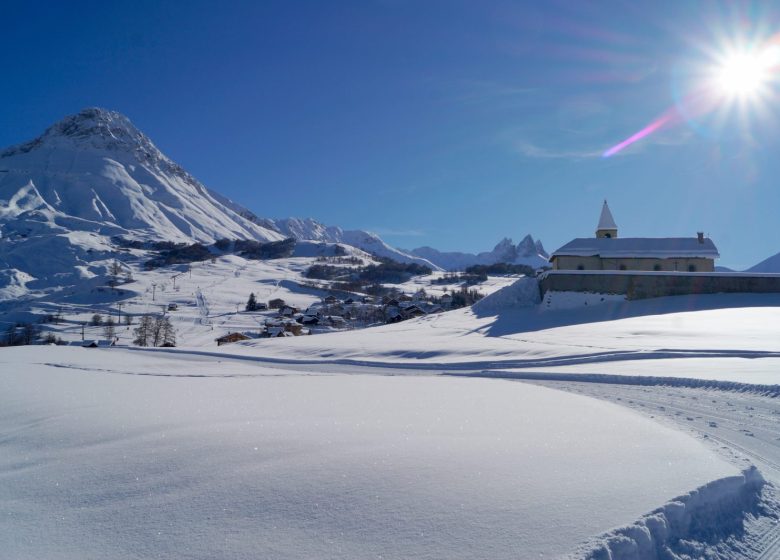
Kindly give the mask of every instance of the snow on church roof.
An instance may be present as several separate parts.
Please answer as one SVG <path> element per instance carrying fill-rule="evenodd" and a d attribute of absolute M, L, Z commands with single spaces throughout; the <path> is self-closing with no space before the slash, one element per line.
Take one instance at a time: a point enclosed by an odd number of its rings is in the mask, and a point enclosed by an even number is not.
<path fill-rule="evenodd" d="M 701 242 L 695 237 L 689 238 L 578 238 L 571 241 L 557 250 L 551 255 L 550 259 L 560 256 L 597 256 L 604 258 L 718 258 L 719 254 L 716 247 L 711 239 L 706 238 Z"/>
<path fill-rule="evenodd" d="M 596 230 L 616 230 L 617 226 L 615 222 L 606 200 L 604 202 L 601 213 L 598 225 Z"/>

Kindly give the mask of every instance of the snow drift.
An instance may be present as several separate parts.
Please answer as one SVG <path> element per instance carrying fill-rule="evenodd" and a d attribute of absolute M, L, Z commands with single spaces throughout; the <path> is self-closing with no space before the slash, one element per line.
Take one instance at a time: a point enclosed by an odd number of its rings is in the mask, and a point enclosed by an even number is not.
<path fill-rule="evenodd" d="M 709 483 L 685 495 L 678 497 L 643 517 L 634 524 L 611 531 L 579 550 L 574 557 L 586 560 L 679 560 L 705 557 L 711 560 L 726 560 L 735 558 L 732 538 L 740 533 L 746 516 L 757 511 L 765 480 L 754 466 L 739 475 L 723 478 Z"/>

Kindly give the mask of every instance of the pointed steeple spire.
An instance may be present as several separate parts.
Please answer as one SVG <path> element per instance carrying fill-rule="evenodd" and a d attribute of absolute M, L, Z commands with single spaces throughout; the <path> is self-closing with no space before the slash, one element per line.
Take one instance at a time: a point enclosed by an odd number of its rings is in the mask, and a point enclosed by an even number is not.
<path fill-rule="evenodd" d="M 596 232 L 596 238 L 617 238 L 617 226 L 610 210 L 606 198 L 603 204 Z"/>

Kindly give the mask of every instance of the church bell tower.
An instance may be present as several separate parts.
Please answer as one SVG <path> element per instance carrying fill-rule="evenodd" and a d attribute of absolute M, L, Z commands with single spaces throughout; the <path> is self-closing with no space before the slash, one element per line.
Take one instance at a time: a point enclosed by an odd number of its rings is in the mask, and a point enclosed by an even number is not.
<path fill-rule="evenodd" d="M 596 232 L 596 238 L 618 238 L 618 233 L 617 226 L 615 222 L 606 200 L 605 198 Z"/>

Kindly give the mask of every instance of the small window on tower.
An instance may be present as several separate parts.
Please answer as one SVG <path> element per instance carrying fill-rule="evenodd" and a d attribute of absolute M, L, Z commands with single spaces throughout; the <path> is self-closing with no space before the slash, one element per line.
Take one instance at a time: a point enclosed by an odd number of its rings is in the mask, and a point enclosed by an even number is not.
<path fill-rule="evenodd" d="M 696 266 L 692 264 L 688 266 L 688 271 L 691 272 L 695 272 L 696 270 Z"/>
<path fill-rule="evenodd" d="M 584 270 L 584 265 L 580 264 L 577 266 L 577 270 Z"/>
<path fill-rule="evenodd" d="M 626 270 L 627 268 L 625 264 L 621 264 L 619 267 L 619 270 Z"/>
<path fill-rule="evenodd" d="M 611 233 L 608 233 L 608 232 L 604 234 L 605 238 L 609 238 L 613 237 L 611 235 Z"/>
<path fill-rule="evenodd" d="M 662 269 L 662 268 L 660 264 L 656 264 L 653 266 L 653 270 L 656 271 L 661 271 Z"/>

